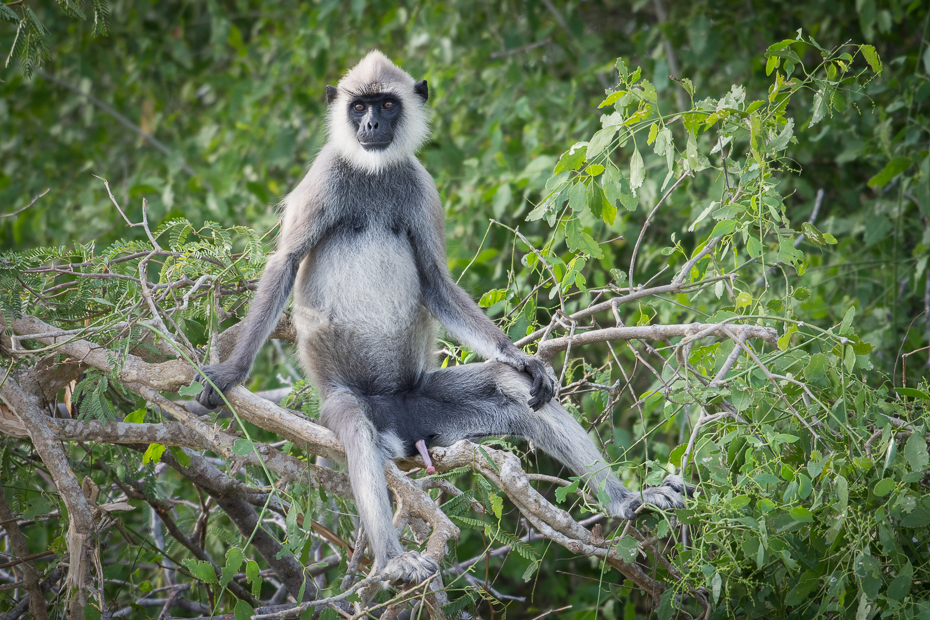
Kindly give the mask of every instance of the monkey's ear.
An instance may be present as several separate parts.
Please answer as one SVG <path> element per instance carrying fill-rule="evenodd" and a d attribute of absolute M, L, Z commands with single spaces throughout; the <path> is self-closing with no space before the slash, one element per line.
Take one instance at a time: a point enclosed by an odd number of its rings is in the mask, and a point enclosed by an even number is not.
<path fill-rule="evenodd" d="M 326 85 L 326 90 L 327 104 L 332 104 L 338 96 L 338 89 L 330 85 Z"/>
<path fill-rule="evenodd" d="M 414 85 L 414 92 L 422 98 L 425 103 L 428 99 L 428 85 L 426 80 L 418 82 Z"/>

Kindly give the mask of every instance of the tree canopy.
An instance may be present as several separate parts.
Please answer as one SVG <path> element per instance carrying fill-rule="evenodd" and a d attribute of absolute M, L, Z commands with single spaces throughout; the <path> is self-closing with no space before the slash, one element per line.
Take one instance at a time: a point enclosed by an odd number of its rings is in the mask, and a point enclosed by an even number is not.
<path fill-rule="evenodd" d="M 930 8 L 924 2 L 554 2 L 155 2 L 20 1 L 0 5 L 0 47 L 8 61 L 0 73 L 0 362 L 0 615 L 43 618 L 292 617 L 673 618 L 930 618 L 930 428 L 930 39 Z M 606 519 L 603 499 L 525 443 L 506 438 L 433 450 L 437 473 L 427 476 L 416 459 L 386 466 L 405 547 L 422 549 L 443 564 L 440 578 L 408 590 L 380 590 L 371 576 L 338 440 L 316 422 L 319 398 L 295 365 L 293 326 L 285 315 L 245 387 L 230 392 L 228 411 L 208 413 L 191 401 L 202 380 L 196 368 L 228 353 L 275 238 L 279 201 L 298 183 L 325 138 L 325 89 L 374 47 L 430 86 L 433 136 L 420 155 L 444 197 L 451 272 L 517 344 L 553 366 L 562 404 L 590 430 L 630 489 L 658 484 L 667 473 L 680 473 L 698 488 L 683 511 L 643 513 L 630 524 Z M 443 335 L 438 364 L 480 363 L 473 352 Z"/>

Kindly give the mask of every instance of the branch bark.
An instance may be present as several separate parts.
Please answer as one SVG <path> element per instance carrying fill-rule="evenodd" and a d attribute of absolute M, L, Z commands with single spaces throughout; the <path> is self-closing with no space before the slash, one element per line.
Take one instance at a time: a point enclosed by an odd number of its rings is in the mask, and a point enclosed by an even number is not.
<path fill-rule="evenodd" d="M 33 402 L 10 376 L 0 388 L 0 397 L 19 417 L 43 462 L 48 469 L 68 510 L 69 524 L 67 539 L 69 562 L 66 585 L 69 595 L 68 617 L 72 620 L 83 620 L 87 599 L 85 579 L 89 564 L 88 557 L 95 548 L 93 514 L 76 476 L 70 467 L 67 455 L 61 446 L 54 432 L 46 422 L 49 418 L 37 404 Z"/>

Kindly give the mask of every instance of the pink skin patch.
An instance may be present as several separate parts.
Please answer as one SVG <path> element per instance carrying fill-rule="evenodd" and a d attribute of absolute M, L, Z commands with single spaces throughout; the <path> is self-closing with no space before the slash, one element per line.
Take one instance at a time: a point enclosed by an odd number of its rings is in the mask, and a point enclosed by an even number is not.
<path fill-rule="evenodd" d="M 416 448 L 423 460 L 426 466 L 426 472 L 429 474 L 434 474 L 436 470 L 433 465 L 426 446 L 425 441 L 421 439 L 414 444 Z"/>

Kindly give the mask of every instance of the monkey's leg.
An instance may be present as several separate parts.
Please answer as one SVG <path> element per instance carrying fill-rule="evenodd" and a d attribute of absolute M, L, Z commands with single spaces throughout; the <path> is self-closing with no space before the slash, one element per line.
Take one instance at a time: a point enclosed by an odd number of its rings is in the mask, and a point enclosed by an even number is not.
<path fill-rule="evenodd" d="M 391 506 L 383 470 L 385 457 L 377 442 L 375 428 L 364 413 L 364 404 L 349 393 L 335 393 L 327 397 L 321 409 L 321 421 L 336 433 L 345 447 L 350 480 L 361 520 L 368 537 L 370 547 L 375 557 L 375 567 L 392 584 L 421 582 L 438 570 L 438 565 L 434 560 L 415 551 L 404 552 L 393 525 Z"/>
<path fill-rule="evenodd" d="M 532 382 L 529 376 L 504 364 L 488 363 L 461 366 L 437 371 L 430 374 L 423 388 L 430 397 L 444 403 L 461 403 L 437 415 L 433 423 L 438 437 L 437 443 L 448 445 L 460 439 L 478 439 L 486 436 L 509 435 L 525 438 L 565 465 L 575 474 L 583 478 L 589 487 L 595 490 L 603 488 L 611 500 L 608 510 L 612 515 L 625 519 L 634 518 L 638 507 L 645 502 L 663 509 L 684 508 L 682 494 L 688 490 L 679 476 L 667 476 L 662 486 L 646 488 L 640 493 L 631 492 L 618 479 L 583 427 L 554 399 L 535 412 L 526 404 Z"/>

